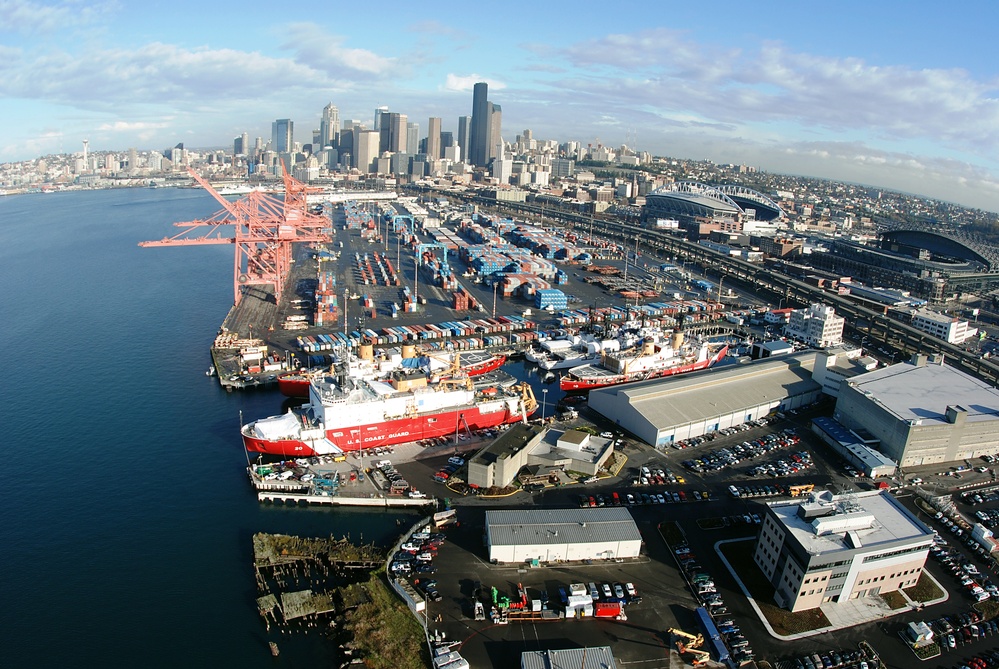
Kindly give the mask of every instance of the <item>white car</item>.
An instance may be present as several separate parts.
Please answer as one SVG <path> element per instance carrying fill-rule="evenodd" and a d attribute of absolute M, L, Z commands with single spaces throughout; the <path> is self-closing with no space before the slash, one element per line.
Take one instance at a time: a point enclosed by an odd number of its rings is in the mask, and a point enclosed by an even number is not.
<path fill-rule="evenodd" d="M 627 582 L 624 587 L 628 595 L 632 597 L 637 596 L 637 591 L 633 583 Z"/>
<path fill-rule="evenodd" d="M 613 595 L 610 585 L 607 583 L 601 583 L 601 589 L 602 593 L 605 598 L 609 598 Z"/>

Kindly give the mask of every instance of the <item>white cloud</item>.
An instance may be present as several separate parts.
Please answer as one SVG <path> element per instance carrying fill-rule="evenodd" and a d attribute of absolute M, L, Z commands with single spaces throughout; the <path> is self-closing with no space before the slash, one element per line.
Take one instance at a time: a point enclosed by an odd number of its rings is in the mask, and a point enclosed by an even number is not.
<path fill-rule="evenodd" d="M 152 130 L 169 127 L 169 122 L 124 121 L 119 121 L 104 123 L 97 127 L 97 131 L 126 132 L 136 132 Z"/>
<path fill-rule="evenodd" d="M 88 109 L 126 109 L 138 104 L 172 105 L 208 102 L 217 106 L 228 102 L 261 98 L 317 86 L 329 86 L 333 81 L 325 74 L 291 60 L 227 49 L 186 49 L 170 44 L 152 43 L 136 49 L 106 49 L 77 54 L 56 51 L 33 58 L 25 57 L 0 60 L 0 97 L 46 100 Z"/>
<path fill-rule="evenodd" d="M 27 0 L 0 0 L 0 32 L 29 34 L 29 35 L 49 33 L 70 27 L 92 23 L 114 8 L 114 4 L 109 2 L 84 3 L 77 1 L 62 2 L 54 4 L 44 4 Z"/>
<path fill-rule="evenodd" d="M 381 56 L 367 49 L 345 47 L 343 37 L 328 34 L 315 24 L 307 23 L 295 23 L 286 27 L 287 39 L 281 47 L 294 53 L 296 62 L 325 73 L 334 78 L 346 77 L 360 73 L 379 77 L 397 73 L 398 63 L 396 58 Z"/>
<path fill-rule="evenodd" d="M 832 58 L 791 51 L 776 43 L 764 43 L 756 52 L 692 43 L 683 33 L 665 29 L 655 29 L 628 35 L 613 35 L 572 45 L 562 52 L 565 59 L 588 74 L 584 86 L 577 80 L 553 81 L 552 86 L 602 100 L 606 104 L 621 109 L 635 105 L 657 110 L 666 117 L 675 112 L 694 113 L 707 121 L 740 126 L 766 124 L 796 125 L 800 134 L 811 129 L 825 133 L 865 133 L 884 141 L 899 142 L 920 138 L 959 150 L 991 157 L 999 148 L 999 103 L 993 82 L 975 80 L 967 71 L 872 65 L 856 58 Z"/>
<path fill-rule="evenodd" d="M 448 72 L 445 82 L 440 88 L 440 90 L 451 92 L 472 92 L 475 83 L 486 82 L 491 90 L 502 90 L 506 88 L 505 84 L 497 80 L 483 77 L 477 74 L 463 75 L 458 75 Z"/>

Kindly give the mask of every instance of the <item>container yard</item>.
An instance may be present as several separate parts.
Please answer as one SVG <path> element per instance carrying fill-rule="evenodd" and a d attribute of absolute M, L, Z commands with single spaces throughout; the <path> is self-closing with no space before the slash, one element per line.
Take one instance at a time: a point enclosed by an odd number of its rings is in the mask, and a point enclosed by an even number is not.
<path fill-rule="evenodd" d="M 358 201 L 310 206 L 296 237 L 246 255 L 234 278 L 235 302 L 212 345 L 213 373 L 227 390 L 271 385 L 282 371 L 329 364 L 332 354 L 367 342 L 379 348 L 414 342 L 425 352 L 491 349 L 514 354 L 528 347 L 547 331 L 636 321 L 663 328 L 711 323 L 724 319 L 723 306 L 688 288 L 687 279 L 664 271 L 657 260 L 648 268 L 637 257 L 629 261 L 620 245 L 560 228 L 544 228 L 498 216 L 482 215 L 466 205 L 452 207 L 435 200 L 425 208 L 413 199 L 392 202 Z M 261 269 L 266 259 L 286 257 L 283 273 Z M 305 188 L 286 177 L 286 190 L 293 199 Z"/>

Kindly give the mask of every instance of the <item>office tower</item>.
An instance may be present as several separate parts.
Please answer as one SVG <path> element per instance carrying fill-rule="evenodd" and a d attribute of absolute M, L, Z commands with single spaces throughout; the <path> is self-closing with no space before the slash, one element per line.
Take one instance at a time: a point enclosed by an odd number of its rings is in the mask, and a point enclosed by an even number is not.
<path fill-rule="evenodd" d="M 329 146 L 336 147 L 337 136 L 339 131 L 340 125 L 339 110 L 331 101 L 323 110 L 320 124 L 319 135 L 319 143 L 322 149 Z"/>
<path fill-rule="evenodd" d="M 249 154 L 250 152 L 249 137 L 248 133 L 245 132 L 241 134 L 242 147 L 244 154 Z"/>
<path fill-rule="evenodd" d="M 382 126 L 381 121 L 383 115 L 388 114 L 388 106 L 380 106 L 375 109 L 374 115 L 374 119 L 373 130 L 380 131 Z"/>
<path fill-rule="evenodd" d="M 430 117 L 428 124 L 428 131 L 426 147 L 426 153 L 430 161 L 441 159 L 441 117 Z"/>
<path fill-rule="evenodd" d="M 272 123 L 272 150 L 281 153 L 286 153 L 293 150 L 294 144 L 293 122 L 289 119 L 278 119 Z"/>
<path fill-rule="evenodd" d="M 504 151 L 502 147 L 503 141 L 501 134 L 502 118 L 501 106 L 487 103 L 490 111 L 489 120 L 489 136 L 488 153 L 486 157 L 486 162 L 493 158 L 503 158 Z"/>
<path fill-rule="evenodd" d="M 357 127 L 354 134 L 355 152 L 355 166 L 363 173 L 369 173 L 373 168 L 375 161 L 379 155 L 380 132 L 372 130 L 363 130 Z"/>
<path fill-rule="evenodd" d="M 239 136 L 234 138 L 233 143 L 233 155 L 236 156 L 241 155 L 246 153 L 246 150 L 243 136 Z"/>
<path fill-rule="evenodd" d="M 455 145 L 454 134 L 450 131 L 441 131 L 441 157 L 443 157 L 443 152 L 445 148 Z"/>
<path fill-rule="evenodd" d="M 471 116 L 461 116 L 458 118 L 457 139 L 457 143 L 460 148 L 460 152 L 463 160 L 468 160 L 470 146 L 469 142 L 471 131 Z"/>
<path fill-rule="evenodd" d="M 419 152 L 419 145 L 420 141 L 419 132 L 419 125 L 415 123 L 406 123 L 406 138 L 404 150 L 408 154 L 415 154 Z"/>
<path fill-rule="evenodd" d="M 473 93 L 473 106 L 471 124 L 469 157 L 472 164 L 478 166 L 485 166 L 488 160 L 490 137 L 489 127 L 490 115 L 489 103 L 487 99 L 488 93 L 488 84 L 484 82 L 474 84 Z"/>
<path fill-rule="evenodd" d="M 407 140 L 407 116 L 404 114 L 384 112 L 380 118 L 380 145 L 379 150 L 383 152 L 405 152 Z"/>

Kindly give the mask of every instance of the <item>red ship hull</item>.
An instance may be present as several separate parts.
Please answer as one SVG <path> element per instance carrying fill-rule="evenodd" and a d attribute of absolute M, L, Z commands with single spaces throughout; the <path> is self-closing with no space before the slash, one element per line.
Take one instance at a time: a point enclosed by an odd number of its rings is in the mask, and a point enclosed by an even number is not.
<path fill-rule="evenodd" d="M 300 398 L 308 398 L 311 378 L 300 372 L 287 372 L 278 375 L 277 380 L 279 391 L 287 397 Z"/>
<path fill-rule="evenodd" d="M 405 443 L 438 437 L 453 436 L 459 429 L 464 430 L 466 426 L 471 430 L 485 429 L 523 420 L 525 416 L 505 410 L 482 413 L 475 407 L 467 407 L 462 409 L 431 413 L 412 418 L 402 418 L 374 424 L 342 429 L 329 430 L 325 432 L 326 439 L 345 452 Z M 249 436 L 242 433 L 245 449 L 251 452 L 282 456 L 309 456 L 318 454 L 312 447 L 300 440 L 267 440 Z"/>
<path fill-rule="evenodd" d="M 311 379 L 311 375 L 307 372 L 294 371 L 279 374 L 277 378 L 278 388 L 281 393 L 287 397 L 298 398 L 308 398 Z M 462 372 L 469 376 L 478 376 L 495 370 L 501 367 L 507 360 L 506 355 L 496 355 L 484 361 L 461 367 Z"/>
<path fill-rule="evenodd" d="M 710 367 L 726 356 L 729 347 L 725 346 L 711 358 L 702 361 L 639 374 L 623 374 L 586 379 L 577 379 L 570 376 L 564 376 L 560 381 L 560 389 L 564 391 L 585 391 L 627 383 L 667 377 L 702 370 Z"/>

